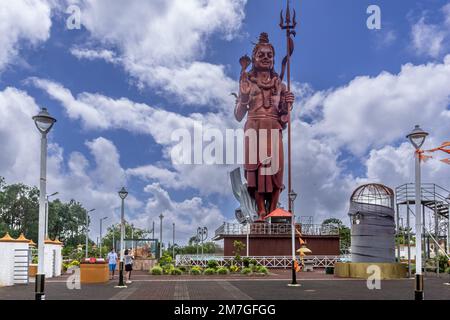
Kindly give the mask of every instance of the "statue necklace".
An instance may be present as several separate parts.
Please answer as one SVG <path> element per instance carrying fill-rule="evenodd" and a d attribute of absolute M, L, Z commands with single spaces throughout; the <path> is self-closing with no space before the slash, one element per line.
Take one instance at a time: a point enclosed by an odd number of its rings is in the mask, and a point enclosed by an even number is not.
<path fill-rule="evenodd" d="M 260 78 L 254 76 L 250 76 L 250 81 L 256 84 L 261 91 L 262 91 L 263 103 L 264 108 L 268 109 L 272 107 L 273 105 L 272 96 L 276 96 L 278 91 L 277 81 L 277 77 L 269 78 L 265 81 L 260 79 Z M 269 97 L 267 102 L 265 93 L 269 90 L 271 91 Z"/>

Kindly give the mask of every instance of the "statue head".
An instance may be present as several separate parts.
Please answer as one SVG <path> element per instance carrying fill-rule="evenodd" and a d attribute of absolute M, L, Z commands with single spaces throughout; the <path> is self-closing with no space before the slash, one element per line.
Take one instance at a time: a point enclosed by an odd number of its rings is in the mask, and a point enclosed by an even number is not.
<path fill-rule="evenodd" d="M 252 53 L 252 74 L 256 71 L 269 71 L 274 74 L 274 62 L 275 52 L 274 47 L 270 44 L 269 39 L 267 33 L 264 32 L 260 34 L 259 41 L 255 46 Z"/>

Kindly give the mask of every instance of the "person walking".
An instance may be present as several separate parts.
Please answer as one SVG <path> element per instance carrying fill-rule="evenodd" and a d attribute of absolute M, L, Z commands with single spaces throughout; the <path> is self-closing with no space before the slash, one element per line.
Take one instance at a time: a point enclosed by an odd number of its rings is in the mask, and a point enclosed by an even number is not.
<path fill-rule="evenodd" d="M 124 253 L 124 259 L 126 275 L 126 283 L 128 284 L 132 283 L 131 278 L 131 274 L 133 263 L 133 257 L 128 249 L 126 249 Z"/>
<path fill-rule="evenodd" d="M 116 268 L 118 258 L 117 254 L 114 249 L 113 247 L 110 252 L 108 254 L 107 258 L 109 266 L 110 276 L 110 280 L 112 280 L 114 279 L 114 275 Z"/>

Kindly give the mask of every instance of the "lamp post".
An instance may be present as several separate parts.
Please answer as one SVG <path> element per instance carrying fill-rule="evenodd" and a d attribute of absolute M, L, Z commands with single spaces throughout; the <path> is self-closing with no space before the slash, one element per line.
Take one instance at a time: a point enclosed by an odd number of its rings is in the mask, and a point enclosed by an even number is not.
<path fill-rule="evenodd" d="M 202 260 L 203 258 L 204 250 L 203 246 L 204 240 L 208 239 L 207 238 L 208 230 L 206 226 L 204 227 L 198 227 L 197 232 L 197 236 L 199 240 L 200 241 L 201 241 L 201 248 Z"/>
<path fill-rule="evenodd" d="M 86 240 L 85 247 L 85 259 L 88 259 L 88 249 L 89 231 L 89 213 L 94 211 L 96 210 L 95 208 L 88 211 L 86 211 L 86 219 L 85 226 L 86 224 L 86 229 L 85 242 Z"/>
<path fill-rule="evenodd" d="M 115 243 L 115 226 L 113 223 L 112 229 L 113 233 L 112 231 L 112 247 L 115 253 L 116 250 Z"/>
<path fill-rule="evenodd" d="M 450 193 L 446 199 L 446 200 L 448 204 L 448 212 L 447 229 L 447 253 L 450 254 Z M 449 263 L 450 265 L 450 262 Z"/>
<path fill-rule="evenodd" d="M 172 252 L 173 250 L 172 254 L 174 260 L 175 258 L 175 223 L 173 223 L 173 241 Z"/>
<path fill-rule="evenodd" d="M 46 196 L 45 211 L 45 238 L 48 239 L 48 230 L 49 212 L 49 198 L 58 194 L 58 192 L 55 192 L 51 194 Z"/>
<path fill-rule="evenodd" d="M 420 149 L 424 143 L 428 133 L 421 129 L 419 125 L 416 125 L 412 132 L 407 137 L 416 150 L 415 153 L 415 198 L 416 242 L 416 264 L 415 287 L 415 300 L 423 300 L 424 296 L 424 287 L 422 269 L 422 234 L 421 189 L 421 182 L 420 161 L 421 151 Z"/>
<path fill-rule="evenodd" d="M 38 114 L 32 118 L 34 121 L 37 128 L 41 134 L 40 177 L 39 213 L 38 245 L 38 270 L 36 275 L 35 288 L 35 300 L 45 300 L 45 280 L 44 257 L 45 226 L 46 216 L 46 208 L 45 203 L 46 197 L 46 178 L 47 156 L 47 135 L 56 121 L 48 112 L 46 108 L 43 108 Z"/>
<path fill-rule="evenodd" d="M 246 222 L 246 230 L 247 228 L 246 233 L 246 256 L 249 257 L 249 241 L 250 227 L 250 223 L 248 219 Z"/>
<path fill-rule="evenodd" d="M 160 221 L 160 243 L 159 258 L 163 257 L 162 256 L 162 222 L 164 217 L 162 213 L 159 215 Z"/>
<path fill-rule="evenodd" d="M 102 217 L 104 218 L 100 218 L 100 239 L 99 244 L 100 242 L 100 248 L 99 253 L 101 259 L 102 257 L 102 224 L 103 220 L 105 220 L 109 217 Z"/>
<path fill-rule="evenodd" d="M 120 253 L 119 274 L 119 283 L 117 287 L 122 288 L 127 288 L 124 284 L 123 278 L 124 260 L 124 235 L 125 231 L 124 218 L 124 201 L 128 194 L 128 193 L 124 187 L 122 187 L 122 189 L 118 192 L 119 196 L 121 199 L 121 216 L 120 237 Z"/>
<path fill-rule="evenodd" d="M 288 195 L 291 211 L 291 233 L 292 255 L 292 280 L 291 284 L 288 285 L 293 286 L 299 286 L 299 285 L 296 280 L 296 271 L 295 264 L 296 260 L 295 251 L 295 220 L 294 203 L 297 196 L 297 195 L 293 189 Z"/>
<path fill-rule="evenodd" d="M 131 251 L 134 252 L 134 226 L 135 225 L 131 224 Z"/>

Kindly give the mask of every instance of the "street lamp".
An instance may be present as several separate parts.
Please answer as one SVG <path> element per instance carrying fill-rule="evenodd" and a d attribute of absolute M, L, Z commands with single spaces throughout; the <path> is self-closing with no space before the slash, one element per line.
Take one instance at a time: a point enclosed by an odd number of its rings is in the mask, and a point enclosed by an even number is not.
<path fill-rule="evenodd" d="M 134 226 L 135 225 L 131 224 L 131 251 L 134 252 Z"/>
<path fill-rule="evenodd" d="M 162 222 L 164 217 L 162 213 L 159 215 L 160 221 L 160 243 L 159 258 L 163 257 L 162 256 L 162 240 L 163 242 L 162 233 Z"/>
<path fill-rule="evenodd" d="M 423 291 L 424 287 L 422 269 L 422 222 L 421 218 L 422 214 L 421 209 L 421 183 L 420 160 L 421 153 L 420 149 L 424 143 L 428 133 L 421 129 L 419 125 L 416 125 L 412 132 L 407 135 L 407 137 L 416 150 L 415 153 L 415 205 L 416 237 L 416 264 L 415 287 L 415 300 L 423 300 L 424 296 Z"/>
<path fill-rule="evenodd" d="M 99 249 L 100 254 L 100 258 L 102 258 L 102 224 L 103 220 L 105 220 L 109 217 L 102 217 L 104 218 L 100 218 L 100 242 L 99 240 L 100 244 L 100 251 Z"/>
<path fill-rule="evenodd" d="M 173 261 L 175 258 L 175 223 L 173 223 L 173 246 L 172 251 Z"/>
<path fill-rule="evenodd" d="M 43 108 L 38 114 L 32 118 L 34 121 L 37 128 L 41 134 L 41 148 L 40 171 L 40 185 L 39 208 L 39 219 L 38 242 L 38 270 L 36 275 L 35 288 L 35 300 L 45 300 L 44 286 L 45 282 L 44 255 L 45 228 L 46 212 L 45 199 L 46 201 L 46 178 L 47 156 L 47 135 L 56 121 L 48 112 L 46 108 Z"/>
<path fill-rule="evenodd" d="M 292 260 L 292 282 L 289 286 L 299 286 L 299 285 L 296 280 L 296 271 L 295 264 L 296 260 L 295 251 L 295 220 L 294 203 L 297 196 L 297 195 L 293 189 L 288 195 L 290 204 L 291 212 L 291 228 Z"/>
<path fill-rule="evenodd" d="M 55 192 L 51 194 L 46 196 L 46 202 L 45 207 L 46 211 L 45 224 L 45 238 L 48 239 L 48 230 L 49 212 L 49 198 L 58 194 L 60 192 Z"/>
<path fill-rule="evenodd" d="M 94 211 L 97 209 L 92 209 L 88 211 L 86 211 L 86 222 L 85 220 L 86 229 L 85 234 L 86 232 L 85 239 L 86 243 L 85 244 L 85 259 L 88 259 L 88 251 L 89 229 L 89 213 Z"/>
<path fill-rule="evenodd" d="M 124 218 L 124 201 L 128 194 L 127 190 L 123 187 L 122 188 L 118 193 L 121 200 L 121 227 L 120 232 L 121 230 L 120 237 L 120 253 L 119 274 L 119 283 L 117 287 L 122 288 L 126 288 L 123 281 L 123 275 L 124 253 L 124 235 L 125 231 Z"/>
<path fill-rule="evenodd" d="M 203 258 L 204 251 L 203 244 L 204 240 L 208 239 L 207 238 L 208 232 L 208 230 L 206 226 L 204 227 L 198 227 L 197 232 L 197 236 L 199 240 L 202 244 L 201 250 L 202 256 L 202 260 Z"/>

